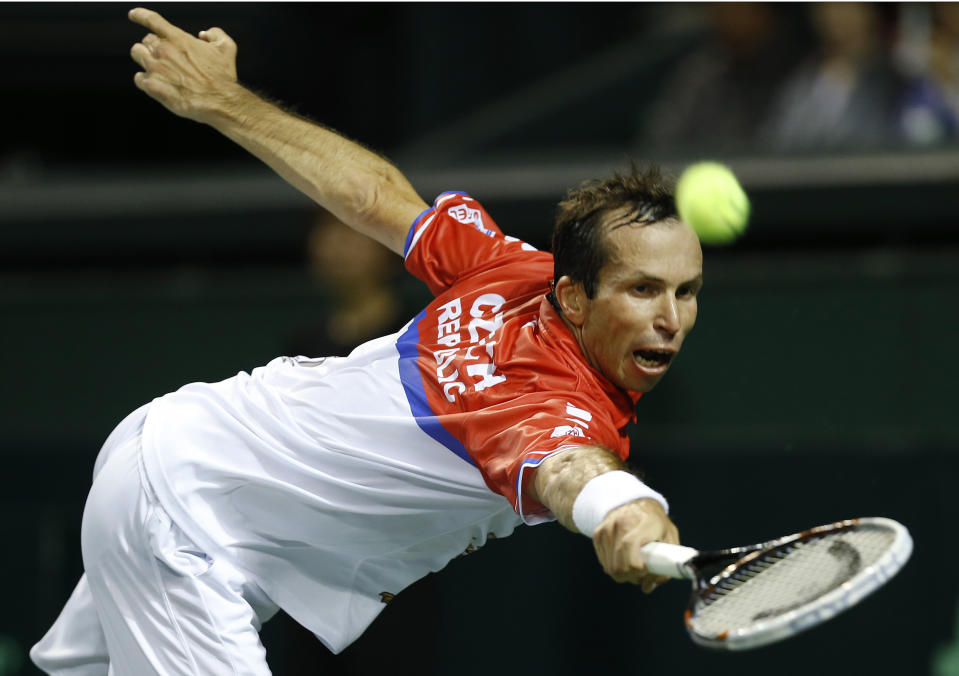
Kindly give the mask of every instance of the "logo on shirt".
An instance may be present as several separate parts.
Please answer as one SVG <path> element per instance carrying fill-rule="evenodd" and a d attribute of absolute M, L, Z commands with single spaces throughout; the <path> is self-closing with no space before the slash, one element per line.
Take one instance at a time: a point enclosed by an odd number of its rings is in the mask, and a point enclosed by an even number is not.
<path fill-rule="evenodd" d="M 574 406 L 571 402 L 566 402 L 566 420 L 574 424 L 571 425 L 562 425 L 555 427 L 550 437 L 553 438 L 566 436 L 581 437 L 585 437 L 592 417 L 592 413 Z"/>
<path fill-rule="evenodd" d="M 461 204 L 448 208 L 448 214 L 461 223 L 468 225 L 473 225 L 478 230 L 491 237 L 495 236 L 494 232 L 486 228 L 482 218 L 482 212 L 478 209 L 471 208 L 465 205 Z"/>
<path fill-rule="evenodd" d="M 503 313 L 501 309 L 506 301 L 500 294 L 485 293 L 476 298 L 468 311 L 468 317 L 464 315 L 462 299 L 458 298 L 439 307 L 437 317 L 437 343 L 446 347 L 433 352 L 437 382 L 441 384 L 447 400 L 452 403 L 469 388 L 478 391 L 495 386 L 507 380 L 506 376 L 498 372 L 494 360 L 494 348 L 496 344 L 496 333 L 503 324 Z"/>

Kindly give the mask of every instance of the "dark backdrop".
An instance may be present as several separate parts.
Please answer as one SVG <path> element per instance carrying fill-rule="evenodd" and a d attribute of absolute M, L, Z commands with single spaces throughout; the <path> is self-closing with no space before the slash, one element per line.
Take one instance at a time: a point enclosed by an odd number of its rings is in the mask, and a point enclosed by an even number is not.
<path fill-rule="evenodd" d="M 709 654 L 687 641 L 681 619 L 688 589 L 674 582 L 648 598 L 601 575 L 588 541 L 552 525 L 520 529 L 400 594 L 366 635 L 333 662 L 282 618 L 266 627 L 265 638 L 275 673 L 573 674 L 598 668 L 627 673 L 721 673 L 775 667 L 782 674 L 929 674 L 934 653 L 953 639 L 957 591 L 947 572 L 955 547 L 958 424 L 955 415 L 959 168 L 949 170 L 949 149 L 894 149 L 843 155 L 856 160 L 834 180 L 816 179 L 838 164 L 829 153 L 776 159 L 761 153 L 731 157 L 754 201 L 751 232 L 736 247 L 707 251 L 699 324 L 666 381 L 640 403 L 633 435 L 634 461 L 669 499 L 686 542 L 704 548 L 742 544 L 848 516 L 886 515 L 905 522 L 917 541 L 913 560 L 890 586 L 843 617 L 787 643 L 742 655 Z M 0 616 L 0 675 L 34 672 L 24 653 L 47 629 L 81 573 L 78 535 L 83 501 L 98 448 L 117 420 L 145 401 L 190 381 L 223 379 L 284 353 L 292 334 L 324 310 L 324 299 L 305 269 L 303 250 L 314 208 L 216 133 L 170 115 L 133 88 L 128 48 L 143 32 L 125 20 L 126 5 L 3 4 L 0 8 L 0 84 L 4 93 L 0 142 L 0 531 L 5 600 Z M 702 152 L 694 147 L 654 156 L 630 145 L 634 120 L 691 34 L 667 39 L 656 36 L 665 10 L 657 5 L 603 4 L 366 4 L 180 4 L 157 7 L 191 32 L 219 24 L 238 40 L 243 81 L 387 153 L 408 159 L 418 187 L 470 189 L 506 231 L 546 248 L 552 211 L 564 182 L 542 189 L 543 165 L 573 176 L 583 166 L 622 166 L 625 153 L 676 167 Z M 544 103 L 522 92 L 617 45 L 654 40 L 655 52 L 575 110 L 543 112 L 539 138 L 484 145 L 432 163 L 417 157 L 415 140 L 506 100 L 515 114 Z M 529 189 L 508 190 L 496 181 L 497 168 L 529 168 Z M 407 312 L 425 302 L 425 288 L 413 282 L 401 288 Z M 478 189 L 457 183 L 479 166 Z M 775 181 L 768 166 L 786 167 Z"/>

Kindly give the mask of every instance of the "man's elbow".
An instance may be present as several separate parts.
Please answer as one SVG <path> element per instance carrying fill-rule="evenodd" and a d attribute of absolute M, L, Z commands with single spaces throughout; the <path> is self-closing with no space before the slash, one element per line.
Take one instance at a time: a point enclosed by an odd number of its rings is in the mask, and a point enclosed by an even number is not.
<path fill-rule="evenodd" d="M 334 202 L 340 205 L 342 212 L 335 214 L 353 228 L 369 236 L 397 253 L 401 253 L 410 226 L 415 218 L 426 206 L 400 174 L 400 184 L 395 183 L 395 177 L 388 176 L 382 170 L 364 170 L 342 177 L 339 186 L 339 198 Z"/>
<path fill-rule="evenodd" d="M 345 200 L 358 223 L 370 223 L 376 220 L 377 213 L 382 210 L 385 200 L 385 192 L 381 177 L 371 172 L 364 172 L 354 176 L 347 183 L 345 190 Z"/>
<path fill-rule="evenodd" d="M 396 204 L 425 204 L 402 172 L 392 165 L 386 164 L 374 168 L 370 168 L 354 175 L 350 188 L 353 193 L 358 212 L 368 217 L 390 211 Z"/>

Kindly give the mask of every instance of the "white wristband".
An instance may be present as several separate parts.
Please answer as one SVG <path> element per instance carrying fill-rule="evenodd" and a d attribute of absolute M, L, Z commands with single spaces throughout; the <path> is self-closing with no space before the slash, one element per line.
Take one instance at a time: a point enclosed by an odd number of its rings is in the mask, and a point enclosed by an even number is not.
<path fill-rule="evenodd" d="M 629 502 L 643 498 L 651 498 L 659 502 L 668 514 L 668 503 L 662 495 L 645 484 L 634 475 L 625 471 L 617 470 L 601 474 L 588 481 L 578 495 L 574 502 L 572 517 L 576 528 L 585 535 L 592 537 L 594 531 L 610 511 Z"/>

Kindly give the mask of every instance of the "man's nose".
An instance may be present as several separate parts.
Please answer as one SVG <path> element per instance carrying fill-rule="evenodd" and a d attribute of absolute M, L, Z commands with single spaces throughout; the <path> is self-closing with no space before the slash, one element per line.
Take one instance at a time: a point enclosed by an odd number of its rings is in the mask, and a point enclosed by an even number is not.
<path fill-rule="evenodd" d="M 678 302 L 676 298 L 670 294 L 663 294 L 658 310 L 657 317 L 654 325 L 657 330 L 667 334 L 671 337 L 680 331 L 680 322 Z"/>

